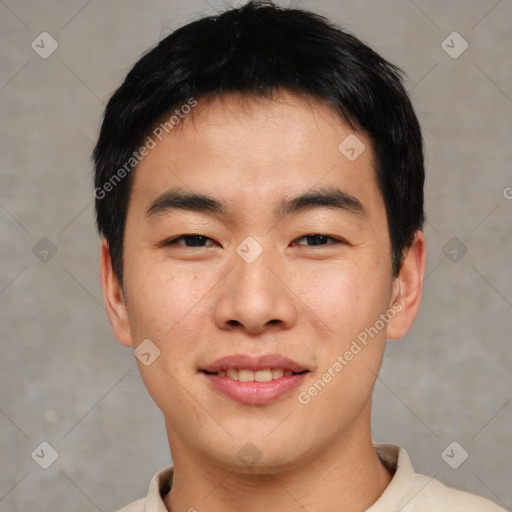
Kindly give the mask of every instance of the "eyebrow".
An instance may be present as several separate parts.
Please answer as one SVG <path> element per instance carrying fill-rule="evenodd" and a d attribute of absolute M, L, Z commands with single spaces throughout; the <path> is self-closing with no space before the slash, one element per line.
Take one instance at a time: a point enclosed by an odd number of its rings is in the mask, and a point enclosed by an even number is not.
<path fill-rule="evenodd" d="M 366 218 L 367 213 L 361 201 L 354 196 L 335 187 L 325 187 L 319 189 L 311 190 L 303 194 L 281 201 L 273 211 L 274 215 L 282 217 L 291 214 L 323 207 L 332 208 Z M 207 195 L 195 193 L 189 193 L 179 189 L 170 189 L 159 196 L 151 203 L 146 212 L 145 217 L 149 220 L 176 210 L 182 210 L 209 214 L 214 216 L 223 217 L 231 216 L 233 213 L 224 201 Z"/>
<path fill-rule="evenodd" d="M 281 202 L 275 213 L 281 216 L 284 216 L 292 213 L 296 213 L 321 207 L 327 207 L 336 209 L 363 217 L 367 216 L 366 211 L 361 201 L 354 196 L 336 187 L 326 187 L 324 188 L 312 190 L 298 196 L 290 198 Z"/>

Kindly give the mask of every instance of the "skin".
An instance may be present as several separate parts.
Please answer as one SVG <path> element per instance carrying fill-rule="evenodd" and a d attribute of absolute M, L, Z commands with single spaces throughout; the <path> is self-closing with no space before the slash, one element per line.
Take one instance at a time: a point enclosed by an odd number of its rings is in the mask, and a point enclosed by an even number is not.
<path fill-rule="evenodd" d="M 390 244 L 383 198 L 377 186 L 370 140 L 356 133 L 367 149 L 352 163 L 338 150 L 339 143 L 354 131 L 324 103 L 282 91 L 275 100 L 243 98 L 233 95 L 199 103 L 190 116 L 144 157 L 136 170 L 125 229 L 123 289 L 112 268 L 107 241 L 101 244 L 101 279 L 108 315 L 118 341 L 133 348 L 148 338 L 162 351 L 149 367 L 137 362 L 146 387 L 163 414 L 174 463 L 173 489 L 164 497 L 167 510 L 252 511 L 336 511 L 343 502 L 345 511 L 363 511 L 376 501 L 392 479 L 373 449 L 370 428 L 371 395 L 387 340 L 404 336 L 414 319 L 420 302 L 425 264 L 425 238 L 418 230 L 397 278 L 392 273 Z M 310 370 L 300 388 L 265 406 L 240 404 L 211 389 L 200 369 L 223 355 L 277 353 L 290 357 Z M 272 212 L 279 201 L 323 186 L 336 186 L 360 200 L 367 214 L 320 207 L 279 217 Z M 224 200 L 231 211 L 230 217 L 173 209 L 148 220 L 146 210 L 161 193 L 176 187 Z M 296 394 L 309 388 L 349 347 L 358 334 L 374 324 L 395 303 L 403 308 L 306 406 L 299 402 Z M 236 247 L 249 235 L 258 241 L 264 252 L 250 264 L 236 254 Z M 257 464 L 247 467 L 236 455 L 246 443 L 253 443 L 262 455 Z M 162 244 L 185 234 L 201 234 L 209 238 L 201 247 L 187 247 L 183 238 L 168 246 Z M 316 246 L 304 235 L 323 234 L 346 241 L 327 240 Z"/>

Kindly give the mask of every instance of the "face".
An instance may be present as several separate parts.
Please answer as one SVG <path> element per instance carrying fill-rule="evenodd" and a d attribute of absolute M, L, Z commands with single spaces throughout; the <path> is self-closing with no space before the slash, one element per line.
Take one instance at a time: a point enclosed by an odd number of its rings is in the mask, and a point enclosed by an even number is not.
<path fill-rule="evenodd" d="M 139 164 L 134 177 L 125 229 L 123 295 L 111 268 L 106 243 L 103 248 L 102 279 L 110 318 L 117 337 L 125 345 L 143 346 L 147 364 L 137 361 L 148 391 L 164 415 L 173 456 L 194 456 L 240 472 L 279 471 L 310 459 L 312 455 L 368 435 L 370 420 L 370 398 L 387 338 L 402 335 L 416 313 L 400 286 L 409 287 L 421 270 L 421 254 L 411 255 L 414 270 L 395 279 L 392 274 L 391 253 L 384 203 L 376 182 L 371 144 L 365 136 L 355 132 L 325 104 L 283 92 L 276 101 L 228 96 L 212 102 L 199 102 L 191 117 L 157 144 Z M 351 144 L 339 146 L 349 135 Z"/>

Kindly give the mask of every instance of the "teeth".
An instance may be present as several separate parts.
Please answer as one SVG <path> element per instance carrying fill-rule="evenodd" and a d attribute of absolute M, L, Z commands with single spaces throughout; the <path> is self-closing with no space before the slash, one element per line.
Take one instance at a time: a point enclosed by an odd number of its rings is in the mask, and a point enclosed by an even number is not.
<path fill-rule="evenodd" d="M 272 371 L 269 369 L 265 369 L 267 370 L 259 370 L 254 372 L 254 380 L 260 382 L 267 382 L 272 380 L 273 379 L 272 375 Z"/>
<path fill-rule="evenodd" d="M 273 369 L 272 372 L 272 379 L 277 379 L 282 377 L 284 372 L 283 371 L 282 369 Z"/>
<path fill-rule="evenodd" d="M 235 369 L 228 369 L 226 372 L 227 377 L 232 379 L 234 380 L 238 380 L 238 371 Z"/>
<path fill-rule="evenodd" d="M 238 369 L 238 380 L 241 382 L 249 382 L 254 381 L 254 372 L 251 370 L 244 369 L 240 369 L 239 371 Z"/>
<path fill-rule="evenodd" d="M 225 371 L 216 372 L 218 376 L 225 377 L 242 382 L 269 382 L 269 381 L 293 375 L 293 372 L 289 370 L 284 370 L 281 368 L 277 368 L 273 369 L 266 369 L 254 371 L 247 369 L 228 369 Z"/>

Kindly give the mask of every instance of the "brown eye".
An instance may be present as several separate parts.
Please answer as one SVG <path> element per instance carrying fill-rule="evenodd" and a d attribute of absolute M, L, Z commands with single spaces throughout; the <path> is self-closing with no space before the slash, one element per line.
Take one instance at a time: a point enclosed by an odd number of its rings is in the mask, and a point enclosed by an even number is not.
<path fill-rule="evenodd" d="M 328 243 L 329 239 L 335 243 L 342 243 L 343 241 L 327 235 L 321 234 L 309 234 L 299 238 L 296 240 L 306 240 L 306 244 L 294 241 L 293 245 L 309 245 L 313 246 L 332 245 Z"/>
<path fill-rule="evenodd" d="M 173 245 L 183 245 L 187 247 L 202 247 L 206 246 L 206 242 L 212 240 L 204 235 L 192 234 L 185 234 L 175 238 L 167 241 L 163 244 L 166 246 Z M 185 243 L 179 243 L 183 241 Z M 212 243 L 208 245 L 213 245 Z"/>

